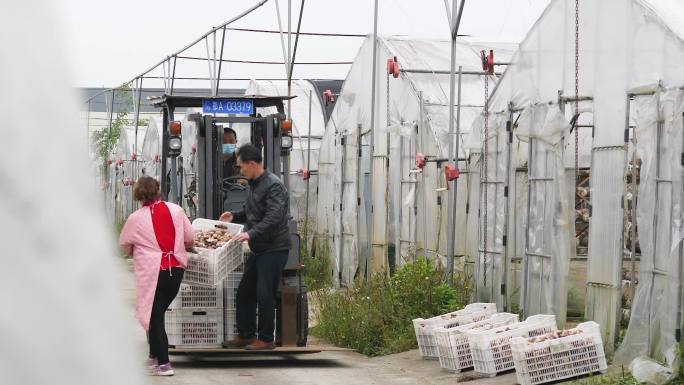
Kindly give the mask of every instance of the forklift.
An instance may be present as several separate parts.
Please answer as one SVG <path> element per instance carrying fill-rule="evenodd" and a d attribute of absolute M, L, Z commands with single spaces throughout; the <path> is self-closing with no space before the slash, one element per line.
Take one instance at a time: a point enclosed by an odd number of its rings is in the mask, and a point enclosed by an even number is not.
<path fill-rule="evenodd" d="M 222 212 L 242 209 L 248 193 L 244 177 L 238 176 L 223 179 L 222 143 L 223 129 L 234 124 L 248 124 L 250 128 L 250 142 L 262 151 L 265 169 L 280 177 L 289 189 L 289 157 L 292 146 L 291 125 L 284 112 L 284 102 L 293 97 L 267 97 L 261 96 L 231 97 L 163 95 L 150 99 L 150 104 L 162 110 L 164 126 L 162 144 L 162 177 L 160 182 L 162 199 L 177 203 L 184 197 L 200 218 L 217 220 Z M 308 304 L 306 288 L 303 284 L 301 273 L 303 266 L 300 262 L 300 238 L 297 232 L 297 223 L 290 218 L 289 225 L 292 242 L 287 264 L 284 270 L 276 313 L 276 349 L 258 353 L 317 353 L 322 349 L 311 349 L 306 346 L 308 337 Z M 183 132 L 179 122 L 175 120 L 175 109 L 201 108 L 202 113 L 188 115 L 187 120 L 196 122 L 196 155 L 197 169 L 193 183 L 196 187 L 187 194 L 183 193 L 182 161 L 177 160 L 181 153 Z M 241 349 L 213 348 L 179 348 L 170 348 L 170 353 L 180 354 L 225 353 L 251 353 Z M 277 113 L 264 116 L 258 114 L 259 108 L 276 107 Z"/>

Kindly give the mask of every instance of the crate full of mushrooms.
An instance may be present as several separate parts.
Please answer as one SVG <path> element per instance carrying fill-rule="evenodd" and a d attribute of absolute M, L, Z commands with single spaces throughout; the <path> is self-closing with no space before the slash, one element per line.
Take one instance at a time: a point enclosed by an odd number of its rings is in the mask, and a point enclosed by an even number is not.
<path fill-rule="evenodd" d="M 219 285 L 226 276 L 241 265 L 243 260 L 242 243 L 231 240 L 235 235 L 243 231 L 242 225 L 199 218 L 192 222 L 194 234 L 195 245 L 188 253 L 188 266 L 185 272 L 183 282 L 188 284 L 213 287 Z"/>
<path fill-rule="evenodd" d="M 511 348 L 519 385 L 532 385 L 567 379 L 596 372 L 606 373 L 607 365 L 599 324 L 590 320 L 589 322 L 580 323 L 576 328 L 559 330 L 529 338 L 516 337 L 511 340 Z"/>

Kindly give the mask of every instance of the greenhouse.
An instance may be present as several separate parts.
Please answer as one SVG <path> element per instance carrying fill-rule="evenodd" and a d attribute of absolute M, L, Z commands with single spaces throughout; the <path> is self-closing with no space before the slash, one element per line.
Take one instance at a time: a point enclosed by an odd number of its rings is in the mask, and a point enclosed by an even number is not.
<path fill-rule="evenodd" d="M 581 33 L 577 47 L 575 36 L 575 2 L 567 0 L 554 0 L 526 36 L 493 92 L 487 110 L 476 122 L 469 143 L 478 161 L 471 163 L 471 171 L 479 172 L 481 181 L 476 194 L 481 212 L 479 248 L 476 259 L 478 296 L 502 303 L 518 302 L 525 314 L 551 313 L 563 316 L 567 307 L 569 266 L 581 249 L 586 255 L 586 318 L 601 323 L 605 341 L 615 341 L 623 307 L 631 308 L 628 331 L 616 357 L 626 362 L 642 354 L 672 361 L 676 330 L 681 320 L 681 174 L 678 157 L 682 150 L 682 89 L 684 74 L 679 70 L 684 52 L 684 7 L 673 1 L 618 0 L 587 3 L 580 9 L 578 29 Z M 498 290 L 501 284 L 510 286 L 518 276 L 520 281 L 519 302 Z M 623 293 L 629 293 L 636 286 L 636 293 L 628 303 L 622 303 Z"/>

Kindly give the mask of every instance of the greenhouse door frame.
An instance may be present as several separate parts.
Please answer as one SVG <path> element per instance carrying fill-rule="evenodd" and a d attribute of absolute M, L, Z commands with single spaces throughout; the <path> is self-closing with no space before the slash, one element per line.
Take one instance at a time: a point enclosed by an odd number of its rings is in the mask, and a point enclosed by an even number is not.
<path fill-rule="evenodd" d="M 661 110 L 662 104 L 661 97 L 663 88 L 660 82 L 654 92 L 628 93 L 627 98 L 627 124 L 629 129 L 630 115 L 630 107 L 631 101 L 639 97 L 656 97 L 656 129 L 655 138 L 656 142 L 655 163 L 655 174 L 654 211 L 652 235 L 653 248 L 651 266 L 649 266 L 650 286 L 648 306 L 648 325 L 652 324 L 651 313 L 652 315 L 654 286 L 658 277 L 667 279 L 669 266 L 662 269 L 656 266 L 657 260 L 656 256 L 660 248 L 658 240 L 660 222 L 658 213 L 662 209 L 660 196 L 663 188 L 670 192 L 670 212 L 673 212 L 675 191 L 673 178 L 665 179 L 662 174 L 662 164 L 669 160 L 661 158 L 668 153 L 663 150 L 663 137 L 665 133 L 665 119 Z M 632 160 L 633 164 L 632 169 L 633 203 L 632 207 L 633 213 L 633 220 L 631 228 L 632 240 L 630 254 L 631 270 L 631 289 L 635 288 L 636 239 L 638 200 L 638 193 L 640 186 L 636 182 L 636 146 L 638 138 L 636 136 L 636 126 L 634 126 L 633 135 L 634 150 Z M 681 342 L 682 302 L 682 280 L 684 276 L 684 246 L 679 242 L 679 254 L 677 275 L 678 289 L 678 302 L 677 317 L 675 334 L 677 342 Z M 651 347 L 653 335 L 649 326 L 647 338 L 647 346 Z M 680 168 L 684 178 L 684 152 L 680 156 Z M 682 151 L 684 151 L 684 114 L 683 113 L 682 141 Z M 672 233 L 669 228 L 664 231 L 671 235 L 668 244 L 672 244 Z M 675 218 L 671 214 L 670 221 L 670 229 Z M 676 166 L 673 166 L 672 176 L 674 176 Z M 639 270 L 644 270 L 642 263 Z M 628 141 L 628 131 L 625 135 Z M 684 196 L 684 191 L 679 192 Z M 668 248 L 666 252 L 672 252 Z"/>
<path fill-rule="evenodd" d="M 372 207 L 372 196 L 366 197 L 363 190 L 370 186 L 369 172 L 364 171 L 364 165 L 370 165 L 370 153 L 371 145 L 370 141 L 372 137 L 371 131 L 362 132 L 361 124 L 359 125 L 357 139 L 357 199 L 357 214 L 356 218 L 357 222 L 357 253 L 358 267 L 363 274 L 364 281 L 368 281 L 370 277 L 370 251 L 369 247 L 370 237 L 369 231 L 372 218 L 372 213 L 370 207 Z M 364 212 L 365 216 L 365 226 L 364 230 L 369 238 L 369 242 L 361 243 L 359 237 L 362 231 L 361 220 L 361 206 L 363 203 L 366 207 Z M 367 155 L 363 152 L 364 147 L 368 148 Z M 364 197 L 370 199 L 370 205 Z"/>
<path fill-rule="evenodd" d="M 481 167 L 480 190 L 480 196 L 478 220 L 480 229 L 479 234 L 478 260 L 476 264 L 476 283 L 483 277 L 482 284 L 483 289 L 487 287 L 487 272 L 491 269 L 491 276 L 490 301 L 497 297 L 494 274 L 495 260 L 491 261 L 488 268 L 487 257 L 491 254 L 493 259 L 496 255 L 501 255 L 504 263 L 503 272 L 499 289 L 499 293 L 504 311 L 508 311 L 508 271 L 510 264 L 510 257 L 508 240 L 509 220 L 511 166 L 513 134 L 514 127 L 523 109 L 514 109 L 512 103 L 509 103 L 507 111 L 508 116 L 506 121 L 505 134 L 505 175 L 499 175 L 499 159 L 503 151 L 499 151 L 501 138 L 500 127 L 496 127 L 495 146 L 495 162 L 495 180 L 489 181 L 487 176 L 483 177 L 484 171 L 484 160 L 487 155 L 483 147 L 480 160 Z M 490 185 L 494 186 L 494 209 L 491 215 L 495 222 L 486 226 L 493 228 L 491 242 L 484 242 L 484 232 L 488 232 L 482 220 L 482 208 L 489 203 L 483 199 L 485 189 L 488 189 Z M 502 247 L 501 251 L 494 250 L 495 247 L 489 248 L 489 244 L 496 245 L 497 210 L 500 208 L 498 202 L 499 188 L 503 188 L 503 214 Z M 480 293 L 476 293 L 480 284 L 475 284 L 476 298 L 480 298 Z M 490 138 L 484 138 L 486 142 Z M 485 214 L 489 217 L 490 213 Z"/>
<path fill-rule="evenodd" d="M 408 154 L 416 154 L 414 135 L 418 136 L 418 125 L 417 123 L 412 126 L 412 135 L 407 138 L 400 135 L 399 156 L 399 166 L 401 171 L 397 197 L 398 197 L 399 209 L 395 214 L 398 218 L 395 232 L 396 238 L 396 246 L 395 254 L 396 262 L 405 257 L 402 255 L 403 245 L 407 245 L 408 255 L 413 257 L 411 261 L 414 262 L 417 251 L 417 215 L 418 211 L 417 200 L 417 188 L 418 184 L 417 179 L 410 171 L 411 167 L 411 155 L 408 156 L 409 167 L 403 168 L 405 157 L 404 150 L 408 147 Z M 414 202 L 411 208 L 405 209 L 408 213 L 409 222 L 408 231 L 408 239 L 403 238 L 404 204 L 404 189 L 407 185 L 410 190 L 413 185 L 414 197 Z M 402 170 L 409 170 L 406 174 Z"/>

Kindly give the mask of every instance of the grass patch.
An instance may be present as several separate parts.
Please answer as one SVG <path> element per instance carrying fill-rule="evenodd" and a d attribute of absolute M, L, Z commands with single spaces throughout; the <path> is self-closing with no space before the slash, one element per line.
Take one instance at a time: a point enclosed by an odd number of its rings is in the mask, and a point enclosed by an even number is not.
<path fill-rule="evenodd" d="M 304 265 L 303 272 L 303 278 L 309 292 L 332 287 L 333 284 L 332 269 L 329 252 L 325 237 L 319 240 L 317 236 L 312 242 L 311 253 L 307 247 L 306 242 L 302 241 L 300 245 L 300 262 Z"/>
<path fill-rule="evenodd" d="M 412 321 L 416 318 L 427 318 L 461 308 L 467 304 L 469 297 L 469 291 L 462 276 L 457 279 L 456 289 L 450 288 L 446 283 L 444 272 L 429 262 L 419 260 L 404 265 L 390 278 L 383 275 L 375 275 L 367 282 L 357 281 L 354 288 L 341 291 L 322 291 L 315 294 L 318 307 L 316 314 L 318 325 L 312 329 L 312 334 L 338 346 L 352 348 L 368 356 L 386 355 L 416 348 L 416 344 Z"/>
<path fill-rule="evenodd" d="M 602 375 L 595 375 L 591 376 L 571 382 L 572 385 L 639 385 L 640 383 L 628 372 L 623 368 L 622 368 L 621 372 Z"/>

